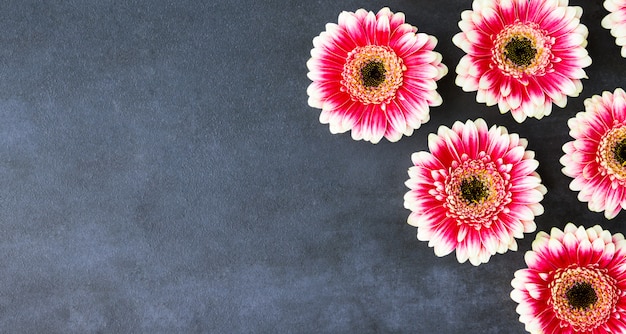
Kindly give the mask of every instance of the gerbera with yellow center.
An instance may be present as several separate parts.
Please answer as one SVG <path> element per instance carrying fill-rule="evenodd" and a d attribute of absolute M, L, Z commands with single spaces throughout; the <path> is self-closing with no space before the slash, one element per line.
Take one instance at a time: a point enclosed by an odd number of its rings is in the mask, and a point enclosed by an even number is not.
<path fill-rule="evenodd" d="M 435 37 L 417 32 L 417 28 L 406 23 L 403 13 L 393 13 L 386 7 L 375 13 L 360 9 L 355 12 L 343 12 L 339 15 L 338 24 L 329 23 L 321 34 L 313 39 L 313 48 L 307 66 L 309 70 L 308 77 L 313 81 L 306 90 L 309 96 L 308 103 L 312 107 L 321 109 L 320 123 L 329 124 L 331 133 L 342 133 L 351 130 L 352 139 L 377 143 L 384 137 L 393 142 L 398 141 L 403 135 L 410 136 L 413 131 L 429 120 L 429 107 L 441 105 L 442 100 L 436 89 L 436 82 L 447 73 L 447 67 L 441 63 L 442 56 L 433 50 L 437 43 Z"/>
<path fill-rule="evenodd" d="M 535 231 L 534 217 L 543 213 L 543 206 L 539 203 L 546 191 L 536 170 L 538 164 L 532 151 L 526 150 L 527 142 L 516 134 L 509 134 L 504 127 L 488 127 L 482 119 L 464 123 L 456 122 L 451 129 L 444 126 L 440 127 L 437 134 L 430 134 L 428 141 L 430 152 L 417 152 L 412 155 L 413 166 L 409 169 L 409 180 L 405 182 L 410 191 L 404 196 L 404 207 L 412 211 L 408 219 L 409 224 L 417 227 L 417 238 L 422 241 L 428 241 L 437 256 L 444 256 L 456 250 L 457 260 L 462 263 L 468 260 L 474 265 L 487 262 L 492 255 L 518 249 L 515 238 L 522 238 L 524 233 Z"/>
<path fill-rule="evenodd" d="M 600 212 L 604 211 L 606 219 L 613 219 L 626 205 L 626 93 L 619 87 L 613 93 L 604 91 L 602 95 L 595 95 L 584 101 L 585 111 L 579 113 L 568 121 L 570 135 L 575 139 L 563 145 L 563 150 L 566 154 L 559 160 L 564 167 L 562 170 L 565 175 L 574 178 L 570 184 L 570 190 L 579 191 L 578 199 L 583 202 L 588 202 L 588 206 L 591 211 Z"/>
<path fill-rule="evenodd" d="M 511 283 L 514 289 L 511 293 L 511 298 L 518 303 L 517 311 L 520 316 L 520 321 L 525 324 L 526 330 L 532 333 L 583 333 L 598 334 L 626 332 L 625 312 L 626 302 L 626 242 L 622 234 L 613 235 L 597 225 L 588 229 L 568 223 L 563 231 L 557 228 L 552 229 L 550 235 L 544 232 L 538 233 L 530 251 L 525 254 L 525 260 L 528 267 L 517 271 Z"/>
<path fill-rule="evenodd" d="M 568 0 L 473 0 L 472 10 L 463 11 L 459 25 L 462 31 L 453 37 L 453 42 L 467 54 L 463 56 L 456 68 L 456 84 L 466 92 L 477 91 L 476 100 L 489 106 L 497 104 L 501 113 L 511 112 L 516 121 L 521 122 L 528 117 L 541 118 L 551 113 L 553 103 L 561 107 L 566 107 L 567 96 L 576 97 L 582 90 L 581 79 L 587 77 L 583 69 L 591 64 L 591 60 L 586 50 L 588 32 L 586 27 L 580 23 L 582 8 L 568 5 Z"/>

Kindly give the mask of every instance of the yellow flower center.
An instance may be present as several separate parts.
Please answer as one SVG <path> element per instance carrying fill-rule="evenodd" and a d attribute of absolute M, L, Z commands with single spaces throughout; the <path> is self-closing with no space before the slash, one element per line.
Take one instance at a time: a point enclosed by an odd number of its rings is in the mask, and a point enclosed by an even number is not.
<path fill-rule="evenodd" d="M 407 70 L 401 58 L 397 56 L 393 50 L 387 46 L 369 45 L 362 47 L 357 47 L 348 54 L 347 59 L 342 72 L 342 90 L 348 93 L 354 101 L 358 101 L 364 104 L 376 104 L 387 103 L 395 96 L 397 89 L 403 84 L 403 72 Z"/>

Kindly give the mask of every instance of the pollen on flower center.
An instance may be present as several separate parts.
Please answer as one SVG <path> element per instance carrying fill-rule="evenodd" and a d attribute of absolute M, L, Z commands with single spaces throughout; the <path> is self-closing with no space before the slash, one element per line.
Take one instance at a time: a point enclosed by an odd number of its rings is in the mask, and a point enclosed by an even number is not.
<path fill-rule="evenodd" d="M 607 321 L 620 296 L 615 279 L 606 273 L 606 269 L 601 269 L 582 267 L 572 267 L 557 270 L 548 286 L 550 290 L 550 296 L 548 303 L 554 310 L 556 317 L 562 321 L 562 327 L 570 326 L 577 331 L 586 332 L 598 327 Z"/>
<path fill-rule="evenodd" d="M 597 295 L 593 287 L 590 283 L 584 282 L 576 283 L 566 291 L 566 297 L 570 305 L 574 308 L 579 308 L 586 309 L 596 303 L 598 299 Z"/>
<path fill-rule="evenodd" d="M 463 180 L 462 179 L 460 187 L 461 195 L 468 203 L 476 203 L 480 202 L 485 199 L 488 195 L 488 189 L 480 179 L 474 176 Z"/>
<path fill-rule="evenodd" d="M 357 47 L 348 54 L 342 73 L 341 89 L 349 94 L 352 100 L 360 102 L 364 104 L 376 104 L 387 103 L 394 98 L 397 90 L 403 84 L 403 72 L 407 69 L 400 57 L 398 57 L 392 49 L 386 46 L 371 45 L 361 47 Z"/>
<path fill-rule="evenodd" d="M 524 67 L 529 66 L 533 62 L 537 52 L 532 43 L 531 40 L 525 37 L 517 38 L 519 37 L 512 37 L 509 41 L 504 47 L 504 55 L 512 62 L 520 67 Z"/>
<path fill-rule="evenodd" d="M 626 125 L 624 126 L 617 126 L 606 133 L 602 138 L 598 146 L 597 159 L 600 164 L 599 172 L 603 175 L 608 175 L 612 181 L 615 181 L 626 186 Z"/>
<path fill-rule="evenodd" d="M 525 75 L 541 76 L 551 70 L 552 66 L 551 62 L 552 56 L 551 48 L 554 43 L 554 38 L 548 36 L 546 31 L 541 29 L 536 23 L 522 23 L 518 21 L 505 27 L 494 39 L 494 45 L 492 49 L 492 58 L 493 64 L 499 68 L 503 74 L 517 78 L 521 78 Z"/>
<path fill-rule="evenodd" d="M 626 139 L 623 139 L 623 140 L 616 144 L 616 145 L 613 150 L 614 156 L 614 157 L 620 165 L 624 166 L 626 163 Z"/>
<path fill-rule="evenodd" d="M 364 86 L 369 87 L 376 87 L 385 81 L 385 73 L 386 71 L 382 62 L 378 61 L 372 61 L 367 64 L 361 69 L 361 73 Z"/>

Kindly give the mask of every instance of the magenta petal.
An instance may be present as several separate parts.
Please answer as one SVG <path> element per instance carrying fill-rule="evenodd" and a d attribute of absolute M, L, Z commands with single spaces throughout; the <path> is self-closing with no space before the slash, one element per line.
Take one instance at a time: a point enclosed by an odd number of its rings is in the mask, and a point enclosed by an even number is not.
<path fill-rule="evenodd" d="M 462 141 L 464 148 L 465 153 L 467 153 L 469 157 L 474 158 L 478 156 L 479 140 L 478 135 L 478 131 L 474 123 L 475 122 L 467 122 L 462 130 Z"/>
<path fill-rule="evenodd" d="M 623 121 L 626 120 L 626 97 L 623 91 L 616 90 L 613 103 L 611 110 L 613 114 L 613 118 L 619 121 Z"/>
<path fill-rule="evenodd" d="M 516 10 L 516 5 L 514 0 L 501 0 L 499 4 L 500 11 L 500 15 L 501 17 L 503 22 L 509 23 L 513 23 L 518 17 Z"/>
<path fill-rule="evenodd" d="M 457 245 L 455 232 L 458 228 L 454 222 L 445 218 L 442 223 L 436 228 L 432 239 L 430 240 L 429 245 L 435 248 L 435 254 L 441 257 L 450 254 L 454 250 Z"/>
<path fill-rule="evenodd" d="M 563 243 L 564 246 L 566 251 L 569 256 L 568 260 L 571 261 L 575 261 L 576 257 L 571 256 L 577 254 L 578 245 L 578 241 L 574 235 L 570 233 L 569 233 L 564 236 Z"/>
<path fill-rule="evenodd" d="M 379 46 L 379 42 L 377 40 L 377 20 L 376 15 L 372 12 L 368 12 L 365 17 L 361 22 L 363 26 L 363 31 L 368 45 L 374 44 Z"/>
<path fill-rule="evenodd" d="M 371 108 L 371 114 L 369 128 L 372 136 L 370 141 L 376 143 L 380 141 L 383 137 L 386 132 L 387 128 L 387 119 L 384 111 L 381 110 L 379 106 Z"/>
<path fill-rule="evenodd" d="M 368 44 L 369 39 L 366 34 L 363 30 L 363 25 L 354 14 L 350 13 L 345 16 L 345 21 L 343 25 L 342 25 L 349 37 L 354 41 L 357 46 L 363 46 Z"/>
<path fill-rule="evenodd" d="M 532 159 L 526 159 L 522 161 L 515 165 L 515 173 L 517 173 L 521 175 L 527 175 L 538 168 L 539 164 L 540 163 L 536 160 Z"/>
<path fill-rule="evenodd" d="M 395 131 L 402 133 L 404 132 L 407 126 L 406 121 L 404 115 L 402 111 L 395 101 L 387 105 L 386 111 L 387 119 L 389 124 L 388 131 L 393 129 Z"/>
<path fill-rule="evenodd" d="M 579 243 L 578 247 L 577 256 L 577 262 L 581 265 L 585 266 L 590 263 L 592 255 L 592 246 L 590 241 L 588 240 L 583 240 Z"/>
<path fill-rule="evenodd" d="M 390 33 L 391 35 L 389 18 L 387 16 L 383 16 L 378 19 L 375 34 L 376 34 L 376 38 L 378 45 L 388 45 L 389 43 L 390 35 Z"/>

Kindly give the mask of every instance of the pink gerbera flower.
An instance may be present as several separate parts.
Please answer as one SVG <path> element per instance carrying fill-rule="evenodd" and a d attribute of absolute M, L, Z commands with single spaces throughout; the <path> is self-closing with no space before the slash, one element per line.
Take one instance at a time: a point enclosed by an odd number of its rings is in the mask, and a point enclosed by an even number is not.
<path fill-rule="evenodd" d="M 388 8 L 383 8 L 376 14 L 360 9 L 353 13 L 344 11 L 339 15 L 338 24 L 329 23 L 321 34 L 313 39 L 312 58 L 306 63 L 309 70 L 308 76 L 313 82 L 307 89 L 309 106 L 322 109 L 319 122 L 330 125 L 330 133 L 341 133 L 351 130 L 352 139 L 362 139 L 376 143 L 384 137 L 393 142 L 397 141 L 404 135 L 408 136 L 423 123 L 429 121 L 429 106 L 438 106 L 443 102 L 436 90 L 436 82 L 447 73 L 447 67 L 441 63 L 442 56 L 433 50 L 437 43 L 436 38 L 422 33 L 416 34 L 417 28 L 405 23 L 404 14 L 391 12 Z"/>
<path fill-rule="evenodd" d="M 511 293 L 511 298 L 519 304 L 516 310 L 527 331 L 534 333 L 587 333 L 591 334 L 626 333 L 626 241 L 621 233 L 613 235 L 597 225 L 586 230 L 582 226 L 578 227 L 569 222 L 563 231 L 557 228 L 552 228 L 550 235 L 540 231 L 532 245 L 532 250 L 525 253 L 525 260 L 528 268 L 517 271 L 511 283 L 514 289 Z"/>
<path fill-rule="evenodd" d="M 430 153 L 422 151 L 412 154 L 413 167 L 409 169 L 409 180 L 405 183 L 410 190 L 404 197 L 404 207 L 412 211 L 408 219 L 409 224 L 417 227 L 417 238 L 422 241 L 428 241 L 437 256 L 444 256 L 456 249 L 457 260 L 462 263 L 468 260 L 474 265 L 487 262 L 491 255 L 517 249 L 515 238 L 522 238 L 524 233 L 533 232 L 536 228 L 534 217 L 543 213 L 542 200 L 546 190 L 535 170 L 539 164 L 534 158 L 534 152 L 525 150 L 528 142 L 515 134 L 508 134 L 506 128 L 493 126 L 489 129 L 484 120 L 479 119 L 474 122 L 469 120 L 464 124 L 456 121 L 451 130 L 444 126 L 439 127 L 437 135 L 431 134 L 428 139 Z"/>
<path fill-rule="evenodd" d="M 606 0 L 603 5 L 610 13 L 601 22 L 602 27 L 610 30 L 611 35 L 616 38 L 616 44 L 621 47 L 621 56 L 626 58 L 626 0 Z"/>
<path fill-rule="evenodd" d="M 578 197 L 579 201 L 587 202 L 590 210 L 596 212 L 604 211 L 604 215 L 608 219 L 614 218 L 622 208 L 626 208 L 626 94 L 623 89 L 617 88 L 614 93 L 603 92 L 602 96 L 595 95 L 584 101 L 586 112 L 579 112 L 575 118 L 569 119 L 568 123 L 570 134 L 575 140 L 564 144 L 562 149 L 566 154 L 559 160 L 564 167 L 562 170 L 564 174 L 573 178 L 570 184 L 570 190 L 579 191 Z"/>
<path fill-rule="evenodd" d="M 584 68 L 591 64 L 591 59 L 586 50 L 588 29 L 579 22 L 583 10 L 579 7 L 568 7 L 568 0 L 474 0 L 473 9 L 462 12 L 459 26 L 462 31 L 453 37 L 453 43 L 467 53 L 460 61 L 456 69 L 456 84 L 466 91 L 477 91 L 476 101 L 491 106 L 497 104 L 501 113 L 510 111 L 517 122 L 522 122 L 528 117 L 535 117 L 539 119 L 551 113 L 553 103 L 564 108 L 567 101 L 566 96 L 577 97 L 582 90 L 581 78 L 587 78 Z"/>

